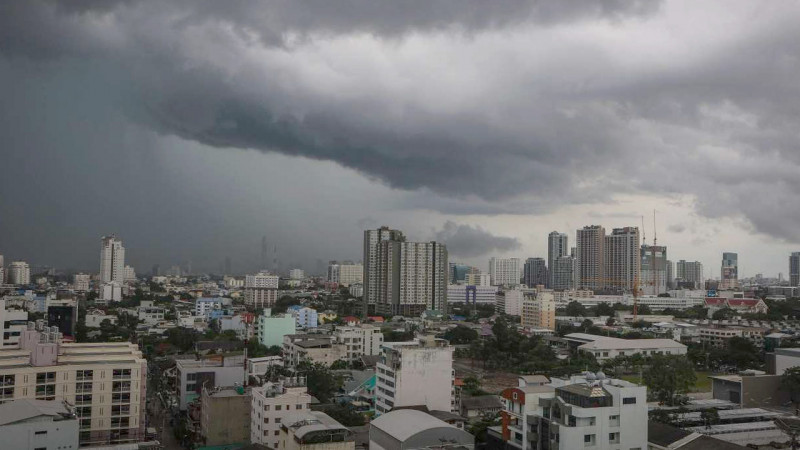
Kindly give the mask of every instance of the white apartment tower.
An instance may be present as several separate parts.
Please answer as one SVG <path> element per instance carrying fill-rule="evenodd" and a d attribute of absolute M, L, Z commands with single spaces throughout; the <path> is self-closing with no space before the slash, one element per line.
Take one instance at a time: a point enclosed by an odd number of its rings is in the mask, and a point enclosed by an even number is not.
<path fill-rule="evenodd" d="M 90 284 L 90 275 L 81 273 L 79 274 L 75 274 L 73 280 L 73 290 L 80 292 L 85 292 L 89 290 Z"/>
<path fill-rule="evenodd" d="M 426 310 L 446 311 L 447 305 L 448 254 L 444 244 L 433 242 L 414 242 L 382 241 L 378 243 L 380 256 L 378 268 L 378 286 L 375 313 L 391 315 L 417 316 Z"/>
<path fill-rule="evenodd" d="M 548 258 L 549 282 L 546 287 L 555 289 L 555 272 L 554 270 L 556 262 L 559 258 L 569 255 L 568 236 L 564 233 L 553 231 L 548 236 Z"/>
<path fill-rule="evenodd" d="M 605 230 L 602 226 L 596 225 L 591 225 L 577 230 L 576 235 L 575 286 L 577 289 L 600 290 L 605 286 L 604 259 Z"/>
<path fill-rule="evenodd" d="M 26 285 L 30 284 L 30 267 L 27 262 L 19 261 L 14 261 L 9 264 L 7 278 L 9 284 L 20 285 Z"/>
<path fill-rule="evenodd" d="M 117 239 L 114 234 L 109 236 L 102 236 L 101 242 L 100 281 L 104 283 L 112 281 L 122 283 L 125 281 L 125 249 L 122 244 L 121 240 Z"/>
<path fill-rule="evenodd" d="M 604 273 L 606 289 L 625 292 L 632 292 L 641 275 L 640 236 L 638 227 L 613 228 L 612 233 L 605 237 L 604 248 L 604 262 L 605 266 Z"/>
<path fill-rule="evenodd" d="M 279 441 L 280 429 L 283 419 L 292 414 L 302 411 L 310 411 L 311 396 L 307 391 L 306 383 L 303 377 L 287 378 L 277 383 L 268 382 L 260 387 L 254 387 L 251 391 L 252 396 L 251 405 L 251 443 L 258 444 L 277 449 Z"/>
<path fill-rule="evenodd" d="M 245 304 L 257 308 L 264 308 L 273 306 L 278 298 L 279 277 L 266 272 L 261 272 L 254 275 L 246 275 L 245 280 Z"/>
<path fill-rule="evenodd" d="M 347 354 L 345 359 L 349 362 L 353 362 L 359 360 L 361 356 L 370 356 L 379 355 L 381 346 L 385 340 L 380 328 L 371 325 L 363 324 L 359 326 L 345 326 L 337 327 L 333 333 L 336 342 L 344 344 L 346 349 Z"/>
<path fill-rule="evenodd" d="M 445 340 L 426 337 L 417 341 L 386 343 L 382 345 L 383 359 L 376 364 L 376 414 L 384 414 L 395 408 L 410 406 L 425 406 L 427 410 L 453 412 L 455 404 L 453 386 L 454 379 L 453 362 L 453 348 Z"/>
<path fill-rule="evenodd" d="M 522 266 L 519 258 L 500 258 L 492 257 L 489 261 L 489 273 L 491 280 L 491 284 L 495 286 L 515 286 L 520 284 L 520 278 Z"/>
<path fill-rule="evenodd" d="M 328 266 L 328 274 L 327 279 L 329 282 L 336 283 L 343 286 L 349 286 L 353 284 L 358 284 L 363 283 L 364 273 L 364 268 L 362 264 L 348 261 L 341 263 L 335 261 L 331 261 Z"/>

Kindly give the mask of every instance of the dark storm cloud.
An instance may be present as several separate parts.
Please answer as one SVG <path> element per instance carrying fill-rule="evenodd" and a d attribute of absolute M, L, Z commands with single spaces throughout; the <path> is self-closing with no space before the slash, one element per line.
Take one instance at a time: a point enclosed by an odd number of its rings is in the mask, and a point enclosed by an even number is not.
<path fill-rule="evenodd" d="M 437 230 L 434 234 L 434 240 L 445 243 L 450 254 L 457 257 L 470 258 L 482 256 L 486 255 L 492 252 L 507 252 L 520 249 L 521 245 L 518 239 L 510 237 L 496 236 L 479 226 L 474 226 L 463 224 L 458 224 L 452 221 L 447 221 L 443 226 L 441 230 Z"/>

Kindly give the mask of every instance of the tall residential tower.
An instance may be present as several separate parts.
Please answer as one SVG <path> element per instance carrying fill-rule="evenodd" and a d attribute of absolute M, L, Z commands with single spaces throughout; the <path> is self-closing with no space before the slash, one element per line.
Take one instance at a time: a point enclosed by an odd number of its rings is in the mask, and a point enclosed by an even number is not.
<path fill-rule="evenodd" d="M 125 280 L 125 249 L 122 244 L 121 240 L 117 239 L 115 235 L 101 237 L 101 244 L 100 279 L 102 283 L 113 282 L 123 283 Z"/>

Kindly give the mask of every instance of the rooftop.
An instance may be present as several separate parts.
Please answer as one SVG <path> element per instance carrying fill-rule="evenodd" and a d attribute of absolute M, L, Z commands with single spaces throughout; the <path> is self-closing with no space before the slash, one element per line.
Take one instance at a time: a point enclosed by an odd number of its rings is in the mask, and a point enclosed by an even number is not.
<path fill-rule="evenodd" d="M 409 438 L 423 431 L 438 428 L 444 428 L 455 427 L 422 411 L 411 409 L 399 409 L 382 415 L 372 421 L 371 426 L 376 427 L 402 443 Z"/>
<path fill-rule="evenodd" d="M 0 425 L 6 425 L 42 416 L 48 416 L 56 420 L 70 419 L 74 417 L 63 402 L 26 399 L 17 400 L 0 404 Z"/>

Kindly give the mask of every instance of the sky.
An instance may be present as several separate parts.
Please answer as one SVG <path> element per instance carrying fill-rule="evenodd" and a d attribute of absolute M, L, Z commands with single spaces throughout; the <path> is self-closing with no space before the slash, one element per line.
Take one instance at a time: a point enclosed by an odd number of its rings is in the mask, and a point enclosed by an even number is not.
<path fill-rule="evenodd" d="M 546 257 L 547 232 L 567 232 L 573 246 L 575 230 L 586 225 L 642 226 L 649 243 L 656 234 L 671 260 L 702 260 L 707 277 L 718 276 L 722 251 L 739 252 L 740 276 L 788 274 L 788 253 L 800 250 L 800 26 L 800 5 L 797 1 L 545 0 L 410 0 L 402 3 L 367 0 L 158 0 L 28 0 L 0 4 L 0 255 L 40 265 L 98 271 L 101 235 L 115 233 L 125 241 L 128 262 L 140 273 L 189 261 L 197 271 L 215 271 L 228 256 L 236 273 L 259 269 L 261 236 L 277 251 L 281 266 L 316 270 L 318 260 L 361 259 L 363 230 L 385 225 L 402 230 L 410 240 L 438 240 L 447 243 L 451 260 L 486 267 L 489 256 Z"/>

